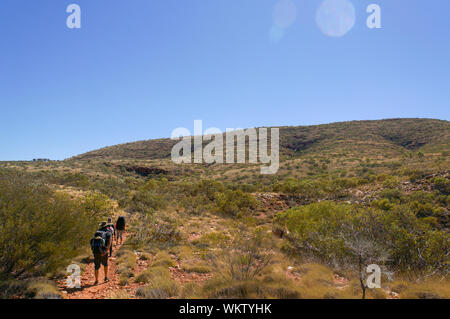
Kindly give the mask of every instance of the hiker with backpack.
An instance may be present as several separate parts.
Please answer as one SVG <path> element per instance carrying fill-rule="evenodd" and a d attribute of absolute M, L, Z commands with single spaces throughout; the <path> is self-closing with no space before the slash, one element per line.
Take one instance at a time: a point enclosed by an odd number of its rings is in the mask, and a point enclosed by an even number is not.
<path fill-rule="evenodd" d="M 122 244 L 122 235 L 126 228 L 126 225 L 124 216 L 119 216 L 116 222 L 116 228 L 115 226 L 116 233 L 117 239 L 116 237 L 116 242 L 120 240 L 120 244 Z"/>
<path fill-rule="evenodd" d="M 112 257 L 113 240 L 115 239 L 116 235 L 115 226 L 112 222 L 112 218 L 110 217 L 108 217 L 108 221 L 106 225 L 106 229 L 111 233 L 112 237 L 112 239 L 110 247 L 110 257 Z"/>
<path fill-rule="evenodd" d="M 108 254 L 107 237 L 107 233 L 102 231 L 97 231 L 94 236 L 90 241 L 91 249 L 93 253 L 94 257 L 95 277 L 95 281 L 94 285 L 98 284 L 99 270 L 102 264 L 104 267 L 104 271 L 105 277 L 104 282 L 109 282 L 108 275 Z"/>
<path fill-rule="evenodd" d="M 107 247 L 107 253 L 109 250 L 110 256 L 111 258 L 112 254 L 112 244 L 114 233 L 114 229 L 109 226 L 107 222 L 102 222 L 100 225 L 100 227 L 99 231 L 107 233 L 106 234 L 105 238 Z"/>
<path fill-rule="evenodd" d="M 116 235 L 115 229 L 115 225 L 112 221 L 112 218 L 110 217 L 108 217 L 107 226 L 108 227 L 109 227 L 112 229 L 114 240 Z"/>

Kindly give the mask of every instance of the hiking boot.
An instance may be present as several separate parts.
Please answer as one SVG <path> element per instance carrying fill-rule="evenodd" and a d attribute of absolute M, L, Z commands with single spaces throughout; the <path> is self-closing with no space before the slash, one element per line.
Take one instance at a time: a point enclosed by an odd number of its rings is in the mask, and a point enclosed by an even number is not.
<path fill-rule="evenodd" d="M 107 277 L 105 277 L 104 282 L 109 282 L 109 278 Z"/>

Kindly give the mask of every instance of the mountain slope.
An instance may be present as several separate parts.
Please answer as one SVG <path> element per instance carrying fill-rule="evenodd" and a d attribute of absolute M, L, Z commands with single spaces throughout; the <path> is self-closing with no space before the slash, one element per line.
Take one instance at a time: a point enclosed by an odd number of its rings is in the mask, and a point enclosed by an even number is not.
<path fill-rule="evenodd" d="M 336 123 L 310 126 L 280 127 L 280 154 L 294 157 L 300 153 L 311 152 L 339 152 L 343 150 L 351 152 L 390 153 L 399 153 L 424 149 L 431 151 L 447 148 L 450 143 L 450 121 L 427 119 L 388 119 L 384 120 L 340 122 Z M 74 159 L 81 160 L 89 159 L 116 160 L 122 160 L 137 159 L 141 160 L 170 158 L 171 149 L 177 142 L 167 138 L 134 142 L 107 147 L 76 156 Z"/>

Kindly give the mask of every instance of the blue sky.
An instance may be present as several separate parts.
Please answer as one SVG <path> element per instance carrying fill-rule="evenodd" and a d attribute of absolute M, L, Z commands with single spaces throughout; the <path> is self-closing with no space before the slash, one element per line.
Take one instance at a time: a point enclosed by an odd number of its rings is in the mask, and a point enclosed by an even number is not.
<path fill-rule="evenodd" d="M 273 11 L 279 0 L 74 0 L 1 0 L 0 8 L 0 160 L 27 160 L 40 157 L 62 159 L 105 146 L 132 141 L 170 136 L 173 129 L 183 126 L 193 131 L 193 120 L 201 119 L 205 127 L 227 128 L 290 125 L 306 125 L 340 121 L 402 117 L 450 118 L 450 0 L 398 0 L 352 0 L 356 14 L 355 26 L 344 36 L 336 39 L 320 32 L 315 19 L 321 0 L 292 0 L 296 8 L 295 19 L 275 41 L 270 32 L 274 24 Z M 366 6 L 371 3 L 378 3 L 382 10 L 382 29 L 371 30 L 366 27 Z M 68 29 L 66 25 L 66 6 L 76 2 L 82 9 L 82 29 Z M 288 20 L 293 16 L 285 12 Z"/>

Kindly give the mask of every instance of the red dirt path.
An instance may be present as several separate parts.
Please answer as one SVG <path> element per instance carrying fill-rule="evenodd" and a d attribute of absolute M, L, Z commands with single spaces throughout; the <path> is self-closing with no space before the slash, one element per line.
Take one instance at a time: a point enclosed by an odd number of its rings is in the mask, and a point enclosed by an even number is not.
<path fill-rule="evenodd" d="M 117 272 L 116 261 L 117 257 L 116 254 L 122 245 L 117 244 L 115 243 L 113 247 L 113 255 L 109 259 L 108 263 L 109 267 L 108 276 L 110 281 L 106 283 L 103 282 L 104 278 L 104 271 L 102 266 L 99 273 L 99 283 L 94 286 L 94 280 L 95 282 L 93 257 L 92 256 L 90 262 L 87 266 L 81 276 L 81 289 L 70 289 L 66 287 L 66 279 L 58 281 L 59 290 L 62 292 L 65 299 L 103 299 L 112 297 L 114 294 L 124 290 L 129 293 L 127 287 L 119 286 L 119 275 Z M 127 233 L 124 233 L 123 244 L 126 240 Z"/>

